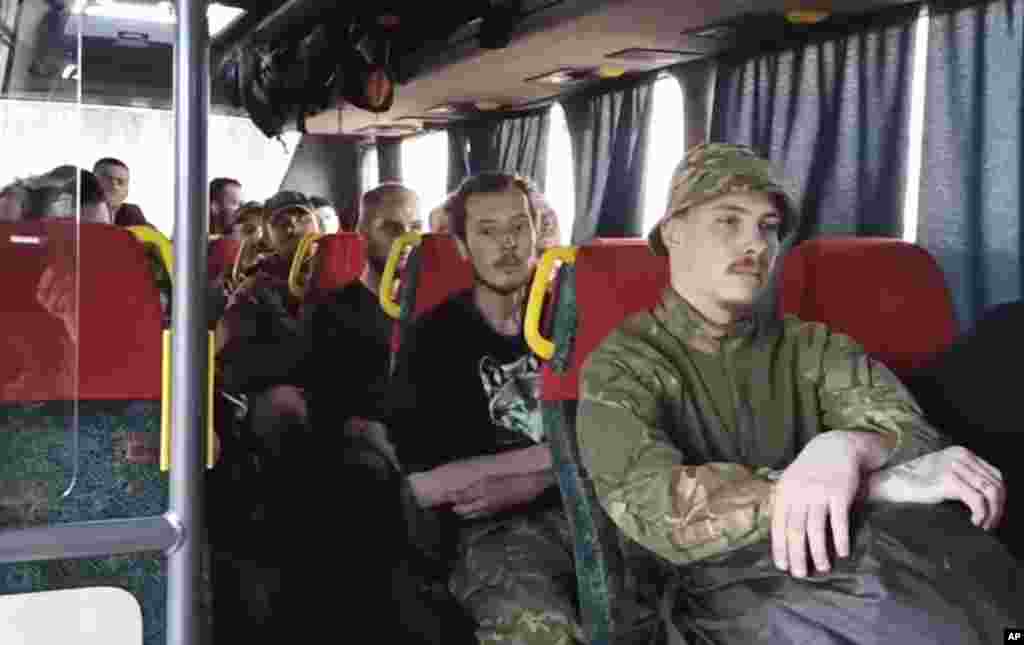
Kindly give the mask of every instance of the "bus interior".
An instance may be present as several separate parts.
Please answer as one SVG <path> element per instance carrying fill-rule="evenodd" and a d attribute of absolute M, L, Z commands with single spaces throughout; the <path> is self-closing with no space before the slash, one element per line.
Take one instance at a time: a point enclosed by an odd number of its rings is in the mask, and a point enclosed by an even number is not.
<path fill-rule="evenodd" d="M 385 269 L 379 304 L 395 324 L 393 357 L 413 324 L 474 279 L 470 266 L 428 215 L 473 174 L 495 170 L 529 177 L 550 206 L 554 240 L 534 278 L 524 335 L 542 365 L 541 403 L 562 500 L 573 527 L 581 624 L 590 645 L 653 641 L 631 633 L 615 607 L 623 577 L 643 587 L 644 571 L 631 571 L 581 462 L 572 418 L 583 360 L 626 315 L 650 308 L 668 281 L 668 263 L 648 252 L 646 235 L 664 214 L 674 169 L 689 148 L 709 141 L 749 145 L 769 159 L 789 183 L 803 217 L 785 251 L 772 297 L 782 311 L 846 332 L 902 379 L 936 427 L 1002 469 L 1008 487 L 1019 478 L 1007 450 L 1011 428 L 987 400 L 1014 400 L 1015 380 L 991 361 L 1014 361 L 1024 343 L 985 322 L 993 311 L 1024 298 L 1022 106 L 1024 102 L 1024 0 L 721 0 L 487 0 L 340 2 L 328 0 L 0 0 L 0 244 L 6 291 L 0 345 L 0 641 L 195 645 L 236 638 L 274 639 L 237 604 L 216 601 L 239 590 L 213 576 L 218 532 L 234 541 L 256 531 L 333 531 L 343 515 L 296 517 L 295 526 L 272 527 L 257 516 L 277 485 L 244 435 L 254 408 L 244 392 L 224 387 L 222 316 L 255 248 L 228 229 L 213 231 L 211 179 L 229 177 L 258 208 L 287 190 L 330 203 L 338 224 L 304 237 L 286 273 L 288 291 L 302 307 L 324 301 L 364 273 L 368 243 L 358 227 L 362 195 L 385 182 L 400 182 L 417 193 L 422 230 L 398 238 Z M 993 354 L 940 384 L 927 375 L 945 351 L 980 333 L 992 334 Z M 1020 506 L 1011 493 L 998 537 L 1016 558 L 1024 557 Z M 87 185 L 99 176 L 109 217 L 97 223 L 85 215 Z M 105 158 L 127 176 L 116 204 L 99 172 Z M 329 570 L 325 554 L 324 589 L 357 583 Z M 119 222 L 128 205 L 143 219 Z M 646 606 L 645 621 L 657 621 L 657 607 Z"/>

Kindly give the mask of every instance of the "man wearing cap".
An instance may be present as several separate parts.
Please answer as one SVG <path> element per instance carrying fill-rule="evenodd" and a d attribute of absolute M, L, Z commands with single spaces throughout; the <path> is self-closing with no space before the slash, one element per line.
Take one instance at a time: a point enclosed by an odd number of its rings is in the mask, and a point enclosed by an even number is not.
<path fill-rule="evenodd" d="M 311 450 L 306 392 L 310 341 L 306 321 L 299 319 L 298 304 L 289 291 L 288 276 L 299 241 L 307 234 L 319 231 L 318 219 L 301 192 L 281 192 L 266 201 L 265 239 L 271 252 L 254 265 L 241 285 L 232 293 L 218 329 L 218 366 L 221 386 L 225 391 L 248 396 L 248 414 L 245 447 L 256 446 L 260 470 L 235 491 L 238 507 L 256 496 L 261 509 L 258 517 L 247 517 L 216 536 L 214 570 L 219 579 L 217 632 L 234 638 L 243 633 L 258 639 L 261 635 L 282 634 L 291 627 L 285 620 L 286 605 L 294 599 L 284 594 L 282 576 L 295 554 L 284 543 L 288 526 L 295 526 L 296 480 L 307 464 Z"/>
<path fill-rule="evenodd" d="M 619 529 L 659 563 L 668 580 L 663 616 L 674 637 L 686 632 L 703 643 L 995 643 L 1006 626 L 1024 621 L 1018 590 L 1024 576 L 1001 544 L 985 533 L 999 522 L 1006 496 L 1001 472 L 963 447 L 951 447 L 923 418 L 919 407 L 890 371 L 867 355 L 855 341 L 820 324 L 780 317 L 757 306 L 767 291 L 782 239 L 797 226 L 797 213 L 791 198 L 765 162 L 745 147 L 707 143 L 691 150 L 674 173 L 667 212 L 649 235 L 653 252 L 669 257 L 671 281 L 655 309 L 628 317 L 587 359 L 581 377 L 578 429 L 581 453 L 602 505 Z"/>

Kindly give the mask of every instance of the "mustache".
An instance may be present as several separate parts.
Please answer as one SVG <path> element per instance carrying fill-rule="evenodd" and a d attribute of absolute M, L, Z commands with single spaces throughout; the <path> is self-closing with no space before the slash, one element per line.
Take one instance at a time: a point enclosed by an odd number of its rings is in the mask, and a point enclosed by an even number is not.
<path fill-rule="evenodd" d="M 517 267 L 522 265 L 524 263 L 517 256 L 511 255 L 505 255 L 495 263 L 495 267 L 503 268 L 508 267 Z"/>

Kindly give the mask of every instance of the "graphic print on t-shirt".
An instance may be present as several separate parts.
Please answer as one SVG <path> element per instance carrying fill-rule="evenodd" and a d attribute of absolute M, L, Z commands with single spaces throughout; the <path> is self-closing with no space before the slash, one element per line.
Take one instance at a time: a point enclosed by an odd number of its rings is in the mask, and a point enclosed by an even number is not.
<path fill-rule="evenodd" d="M 492 421 L 498 426 L 527 437 L 535 443 L 541 442 L 543 438 L 541 413 L 538 401 L 540 384 L 539 361 L 534 355 L 528 354 L 518 360 L 504 365 L 489 356 L 484 356 L 480 363 L 480 375 L 488 402 Z"/>

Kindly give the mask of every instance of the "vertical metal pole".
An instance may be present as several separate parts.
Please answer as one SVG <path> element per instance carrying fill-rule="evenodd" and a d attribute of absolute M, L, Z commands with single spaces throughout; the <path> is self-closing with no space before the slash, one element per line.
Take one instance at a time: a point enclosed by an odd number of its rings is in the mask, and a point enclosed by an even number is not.
<path fill-rule="evenodd" d="M 175 198 L 172 369 L 172 437 L 169 514 L 184 528 L 184 538 L 179 547 L 168 556 L 168 645 L 195 645 L 199 644 L 201 527 L 202 509 L 203 441 L 207 420 L 206 394 L 208 345 L 205 293 L 208 228 L 207 165 L 207 135 L 209 104 L 209 41 L 205 0 L 177 0 L 177 26 L 174 53 L 175 163 Z"/>

